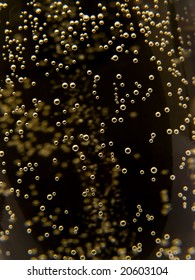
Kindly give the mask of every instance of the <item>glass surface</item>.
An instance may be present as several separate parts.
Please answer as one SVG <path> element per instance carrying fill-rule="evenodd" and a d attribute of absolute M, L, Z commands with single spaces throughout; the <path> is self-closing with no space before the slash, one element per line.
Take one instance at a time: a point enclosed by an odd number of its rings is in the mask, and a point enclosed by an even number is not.
<path fill-rule="evenodd" d="M 193 0 L 142 0 L 99 1 L 95 0 L 81 1 L 56 1 L 50 0 L 36 1 L 8 0 L 0 3 L 0 200 L 0 259 L 188 259 L 195 259 L 195 90 L 195 4 Z"/>

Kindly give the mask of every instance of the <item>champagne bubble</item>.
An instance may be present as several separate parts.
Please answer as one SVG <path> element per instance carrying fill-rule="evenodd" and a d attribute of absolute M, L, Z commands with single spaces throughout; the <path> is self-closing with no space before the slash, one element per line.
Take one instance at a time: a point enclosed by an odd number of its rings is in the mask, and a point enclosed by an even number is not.
<path fill-rule="evenodd" d="M 72 148 L 73 151 L 76 152 L 79 150 L 79 146 L 77 145 L 73 145 Z"/>
<path fill-rule="evenodd" d="M 131 150 L 128 146 L 126 149 L 125 147 L 125 152 L 126 154 L 130 154 L 131 152 Z"/>
<path fill-rule="evenodd" d="M 54 105 L 59 105 L 60 103 L 60 99 L 55 99 L 54 101 Z"/>

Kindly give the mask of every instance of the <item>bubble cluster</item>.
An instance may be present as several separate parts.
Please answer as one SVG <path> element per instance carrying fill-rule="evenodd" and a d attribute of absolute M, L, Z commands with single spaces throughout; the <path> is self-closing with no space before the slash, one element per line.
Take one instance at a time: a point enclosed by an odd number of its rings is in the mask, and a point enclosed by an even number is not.
<path fill-rule="evenodd" d="M 0 220 L 0 258 L 9 259 L 136 259 L 152 258 L 157 259 L 195 259 L 195 252 L 193 236 L 195 228 L 195 151 L 194 147 L 195 133 L 195 121 L 194 88 L 195 84 L 194 65 L 190 65 L 194 57 L 195 21 L 193 12 L 194 4 L 189 0 L 183 5 L 182 1 L 155 0 L 131 1 L 56 1 L 52 0 L 36 1 L 25 1 L 20 0 L 17 5 L 14 1 L 0 2 L 1 29 L 0 34 L 1 55 L 0 62 L 2 69 L 0 75 L 0 209 L 2 213 Z M 24 236 L 24 243 L 17 251 L 11 246 L 18 241 L 18 232 Z M 180 220 L 184 221 L 190 216 L 188 225 L 182 224 L 185 234 L 180 228 Z"/>

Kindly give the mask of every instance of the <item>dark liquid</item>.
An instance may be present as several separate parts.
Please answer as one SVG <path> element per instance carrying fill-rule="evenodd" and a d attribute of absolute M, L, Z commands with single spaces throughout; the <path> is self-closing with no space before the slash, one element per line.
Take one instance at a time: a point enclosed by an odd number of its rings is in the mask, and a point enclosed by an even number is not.
<path fill-rule="evenodd" d="M 194 88 L 195 82 L 193 59 L 194 59 L 194 17 L 195 7 L 192 1 L 158 1 L 101 1 L 47 1 L 26 4 L 21 1 L 9 1 L 8 6 L 1 5 L 1 97 L 0 101 L 1 161 L 0 210 L 0 251 L 2 259 L 188 259 L 194 259 L 195 249 L 194 231 L 195 227 L 194 213 L 195 209 L 195 172 Z"/>

